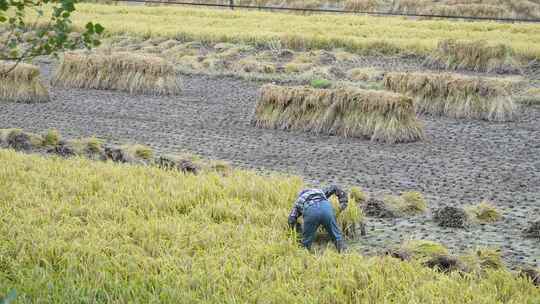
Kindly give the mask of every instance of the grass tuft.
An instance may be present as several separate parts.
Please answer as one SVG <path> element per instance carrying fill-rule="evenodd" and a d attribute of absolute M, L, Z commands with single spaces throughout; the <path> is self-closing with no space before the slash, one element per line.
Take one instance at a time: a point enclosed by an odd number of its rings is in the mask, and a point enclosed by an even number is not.
<path fill-rule="evenodd" d="M 57 146 L 60 141 L 61 137 L 59 132 L 55 129 L 51 129 L 47 131 L 47 132 L 43 137 L 43 146 Z"/>
<path fill-rule="evenodd" d="M 495 270 L 504 268 L 504 263 L 502 259 L 500 250 L 492 248 L 480 247 L 468 253 L 463 255 L 459 258 L 464 264 L 466 268 L 469 272 L 478 273 L 482 273 L 489 269 Z"/>
<path fill-rule="evenodd" d="M 357 187 L 351 187 L 350 190 L 349 195 L 351 200 L 353 200 L 357 203 L 360 204 L 364 202 L 367 198 L 367 195 L 363 192 L 361 188 Z"/>
<path fill-rule="evenodd" d="M 478 204 L 465 209 L 471 214 L 471 217 L 476 219 L 479 223 L 493 223 L 499 221 L 502 217 L 502 216 L 496 207 L 488 201 L 483 201 Z"/>
<path fill-rule="evenodd" d="M 518 106 L 511 97 L 511 89 L 515 81 L 481 77 L 474 77 L 448 73 L 437 74 L 429 73 L 388 73 L 384 80 L 386 88 L 396 92 L 408 94 L 414 97 L 415 108 L 417 112 L 448 116 L 456 118 L 482 119 L 490 121 L 506 121 L 513 120 L 517 114 Z"/>
<path fill-rule="evenodd" d="M 21 63 L 9 73 L 6 72 L 11 69 L 14 63 L 8 62 L 0 61 L 0 102 L 4 101 L 8 102 L 35 103 L 47 102 L 50 100 L 48 91 L 41 81 L 39 67 L 32 65 Z"/>
<path fill-rule="evenodd" d="M 365 137 L 375 141 L 380 141 L 389 143 L 417 141 L 423 139 L 423 125 L 417 120 L 410 98 L 390 92 L 358 89 L 354 88 L 339 88 L 334 90 L 320 89 L 315 89 L 307 87 L 284 87 L 272 85 L 265 85 L 260 90 L 258 103 L 255 111 L 254 124 L 259 127 L 281 129 L 296 129 L 318 133 L 335 134 L 346 137 Z"/>
<path fill-rule="evenodd" d="M 439 256 L 443 256 L 448 255 L 448 249 L 439 243 L 431 241 L 425 240 L 410 240 L 405 242 L 401 245 L 400 250 L 403 251 L 408 252 L 412 258 L 422 261 L 426 261 L 434 257 Z"/>
<path fill-rule="evenodd" d="M 164 59 L 153 56 L 119 52 L 114 53 L 97 53 L 85 55 L 80 53 L 68 53 L 64 55 L 52 82 L 58 86 L 81 88 L 121 90 L 133 94 L 173 95 L 179 93 L 181 89 L 180 82 L 175 67 Z"/>
<path fill-rule="evenodd" d="M 329 88 L 332 86 L 332 82 L 328 80 L 324 79 L 313 79 L 311 82 L 311 86 L 314 88 L 325 89 Z"/>

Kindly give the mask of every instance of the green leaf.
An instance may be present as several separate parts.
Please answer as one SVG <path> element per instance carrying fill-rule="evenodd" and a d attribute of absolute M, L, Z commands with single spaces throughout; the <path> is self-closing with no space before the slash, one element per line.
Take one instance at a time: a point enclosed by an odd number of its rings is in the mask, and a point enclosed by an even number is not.
<path fill-rule="evenodd" d="M 103 32 L 105 28 L 99 24 L 95 24 L 94 29 L 95 29 L 95 33 L 99 34 L 103 33 Z"/>
<path fill-rule="evenodd" d="M 92 22 L 88 22 L 90 23 L 87 23 L 85 27 L 87 31 L 87 33 L 92 34 L 94 33 L 94 26 Z"/>

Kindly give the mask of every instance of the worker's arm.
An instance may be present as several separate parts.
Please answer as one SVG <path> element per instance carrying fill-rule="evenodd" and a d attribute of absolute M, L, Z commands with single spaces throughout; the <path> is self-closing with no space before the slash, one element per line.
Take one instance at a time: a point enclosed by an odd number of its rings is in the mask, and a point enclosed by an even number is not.
<path fill-rule="evenodd" d="M 288 222 L 289 226 L 291 229 L 295 229 L 297 226 L 297 221 L 299 216 L 301 215 L 299 206 L 297 202 L 295 202 L 291 211 L 288 218 Z"/>
<path fill-rule="evenodd" d="M 340 206 L 340 210 L 345 210 L 348 204 L 348 196 L 346 192 L 340 187 L 336 185 L 332 185 L 323 189 L 322 189 L 325 194 L 326 197 L 329 198 L 333 195 L 336 195 L 338 199 Z"/>

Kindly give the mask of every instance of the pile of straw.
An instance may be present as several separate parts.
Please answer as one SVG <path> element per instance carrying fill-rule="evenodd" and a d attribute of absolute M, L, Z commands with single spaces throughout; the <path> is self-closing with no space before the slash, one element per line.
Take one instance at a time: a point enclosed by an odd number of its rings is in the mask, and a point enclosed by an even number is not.
<path fill-rule="evenodd" d="M 508 121 L 514 119 L 518 109 L 517 105 L 511 97 L 511 90 L 513 82 L 501 79 L 481 77 L 474 77 L 448 73 L 437 74 L 431 73 L 390 73 L 385 76 L 384 83 L 386 88 L 396 92 L 408 94 L 414 97 L 416 112 L 442 115 L 455 118 L 483 119 L 490 121 Z"/>
<path fill-rule="evenodd" d="M 346 137 L 365 137 L 375 141 L 391 143 L 417 141 L 424 137 L 423 126 L 416 117 L 411 99 L 402 95 L 383 91 L 365 90 L 353 88 L 341 88 L 333 90 L 304 87 L 284 87 L 272 85 L 266 85 L 261 88 L 258 104 L 255 111 L 254 124 L 259 127 L 281 129 L 296 129 L 327 134 L 335 134 Z"/>
<path fill-rule="evenodd" d="M 49 95 L 47 90 L 40 80 L 40 72 L 37 66 L 21 63 L 16 66 L 16 68 L 7 73 L 12 68 L 14 63 L 0 61 L 0 102 L 5 101 L 13 102 L 32 103 L 46 102 L 49 101 Z"/>
<path fill-rule="evenodd" d="M 152 56 L 122 52 L 109 54 L 103 53 L 98 53 L 86 55 L 79 53 L 73 53 L 65 54 L 62 60 L 59 68 L 53 80 L 53 85 L 68 87 L 98 89 L 108 89 L 125 91 L 134 94 L 172 95 L 177 94 L 181 91 L 181 85 L 177 76 L 177 72 L 172 64 L 161 58 Z"/>
<path fill-rule="evenodd" d="M 470 42 L 453 40 L 444 40 L 439 42 L 438 46 L 433 55 L 426 59 L 424 64 L 429 67 L 449 69 L 456 70 L 460 69 L 481 72 L 493 72 L 502 73 L 515 72 L 519 71 L 519 64 L 514 58 L 514 52 L 511 47 L 503 44 L 490 45 L 485 41 L 474 41 Z"/>

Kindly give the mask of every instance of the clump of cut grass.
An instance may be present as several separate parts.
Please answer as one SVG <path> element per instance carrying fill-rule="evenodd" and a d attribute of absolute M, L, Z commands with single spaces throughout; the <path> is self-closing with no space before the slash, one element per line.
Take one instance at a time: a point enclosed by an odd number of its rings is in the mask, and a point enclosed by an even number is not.
<path fill-rule="evenodd" d="M 385 195 L 382 199 L 372 198 L 366 200 L 362 207 L 365 213 L 369 216 L 384 218 L 390 218 L 416 215 L 424 213 L 427 209 L 427 204 L 422 194 L 414 191 L 403 192 L 400 196 L 390 195 Z"/>
<path fill-rule="evenodd" d="M 27 103 L 36 103 L 47 102 L 50 100 L 48 91 L 41 81 L 39 67 L 32 65 L 20 63 L 12 70 L 8 74 L 7 72 L 13 67 L 14 63 L 0 61 L 0 101 Z"/>
<path fill-rule="evenodd" d="M 259 62 L 259 61 L 252 57 L 247 57 L 237 61 L 233 65 L 233 69 L 240 72 L 249 73 L 263 73 L 267 74 L 276 73 L 276 66 L 272 63 Z"/>
<path fill-rule="evenodd" d="M 358 81 L 379 81 L 384 79 L 385 72 L 375 68 L 354 68 L 348 71 L 347 70 L 347 75 L 351 80 Z"/>
<path fill-rule="evenodd" d="M 496 207 L 488 201 L 483 201 L 478 204 L 465 209 L 472 215 L 470 216 L 480 223 L 491 223 L 499 221 L 502 217 L 502 216 Z"/>
<path fill-rule="evenodd" d="M 42 145 L 45 146 L 57 146 L 60 141 L 61 137 L 59 132 L 55 129 L 51 129 L 47 131 L 43 137 L 43 141 Z"/>
<path fill-rule="evenodd" d="M 124 145 L 120 147 L 129 157 L 135 160 L 139 160 L 148 161 L 152 160 L 154 153 L 151 147 L 139 144 L 135 144 L 133 145 Z"/>
<path fill-rule="evenodd" d="M 357 89 L 353 88 L 341 88 L 333 90 L 321 89 L 315 89 L 307 87 L 284 87 L 272 85 L 266 85 L 261 88 L 253 122 L 258 127 L 281 129 L 296 129 L 318 133 L 333 134 L 346 137 L 362 137 L 377 141 L 390 143 L 415 141 L 423 139 L 423 125 L 417 120 L 411 99 L 402 95 L 389 92 Z"/>
<path fill-rule="evenodd" d="M 103 145 L 103 141 L 95 137 L 90 137 L 81 140 L 82 142 L 85 146 L 85 150 L 91 153 L 99 153 L 103 150 L 102 143 Z"/>
<path fill-rule="evenodd" d="M 289 73 L 297 73 L 304 72 L 310 70 L 313 66 L 313 64 L 309 63 L 302 63 L 290 62 L 284 65 L 284 67 L 286 72 Z"/>
<path fill-rule="evenodd" d="M 474 41 L 470 42 L 451 40 L 444 40 L 439 43 L 433 55 L 428 58 L 424 64 L 428 66 L 456 70 L 461 69 L 482 72 L 497 72 L 502 73 L 515 72 L 519 71 L 519 64 L 514 57 L 514 52 L 511 47 L 504 44 L 491 45 L 485 41 Z"/>
<path fill-rule="evenodd" d="M 409 253 L 412 258 L 425 262 L 430 259 L 437 256 L 448 256 L 448 249 L 441 244 L 436 242 L 425 240 L 410 240 L 405 242 L 401 245 L 399 250 Z"/>
<path fill-rule="evenodd" d="M 469 272 L 478 273 L 482 273 L 489 269 L 504 269 L 504 263 L 502 259 L 500 250 L 492 248 L 480 247 L 468 253 L 461 256 L 460 259 L 464 264 L 466 268 Z"/>
<path fill-rule="evenodd" d="M 403 202 L 402 207 L 400 208 L 403 213 L 408 214 L 417 214 L 424 213 L 427 209 L 427 203 L 422 193 L 415 191 L 406 191 L 401 194 L 400 197 Z"/>
<path fill-rule="evenodd" d="M 518 111 L 518 106 L 511 97 L 511 89 L 515 82 L 498 79 L 482 77 L 474 77 L 448 73 L 437 74 L 429 73 L 390 73 L 385 76 L 384 83 L 387 89 L 413 96 L 416 112 L 442 115 L 457 118 L 482 119 L 490 121 L 509 121 L 514 119 Z"/>
<path fill-rule="evenodd" d="M 324 89 L 329 88 L 332 86 L 332 82 L 326 79 L 313 79 L 310 84 L 313 88 L 317 88 Z"/>
<path fill-rule="evenodd" d="M 175 67 L 170 63 L 159 57 L 129 53 L 117 53 L 103 54 L 97 53 L 85 55 L 78 53 L 67 53 L 63 57 L 53 80 L 53 84 L 59 86 L 80 88 L 120 90 L 133 94 L 173 95 L 179 93 L 181 89 L 180 82 Z"/>
<path fill-rule="evenodd" d="M 357 187 L 351 187 L 350 190 L 349 195 L 350 199 L 355 201 L 355 202 L 359 204 L 363 203 L 367 199 L 367 195 L 363 192 L 361 188 Z"/>
<path fill-rule="evenodd" d="M 404 192 L 399 196 L 388 195 L 384 196 L 383 201 L 388 207 L 389 209 L 394 210 L 396 214 L 401 215 L 413 215 L 420 214 L 424 213 L 427 209 L 427 204 L 423 196 L 420 192 L 408 191 Z"/>

